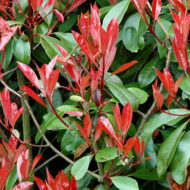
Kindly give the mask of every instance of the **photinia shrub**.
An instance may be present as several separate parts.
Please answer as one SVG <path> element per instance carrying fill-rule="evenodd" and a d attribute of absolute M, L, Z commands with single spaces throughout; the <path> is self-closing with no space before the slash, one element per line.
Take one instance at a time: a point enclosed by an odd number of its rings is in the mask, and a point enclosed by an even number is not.
<path fill-rule="evenodd" d="M 190 18 L 189 13 L 190 1 L 176 0 L 107 0 L 103 1 L 99 0 L 91 2 L 84 0 L 27 0 L 1 0 L 0 5 L 0 95 L 1 110 L 0 119 L 0 190 L 25 190 L 29 189 L 52 190 L 85 190 L 92 189 L 96 190 L 109 189 L 131 190 L 160 189 L 182 190 L 190 188 L 189 177 L 190 143 L 189 118 L 190 114 L 189 103 L 190 92 L 189 39 Z"/>

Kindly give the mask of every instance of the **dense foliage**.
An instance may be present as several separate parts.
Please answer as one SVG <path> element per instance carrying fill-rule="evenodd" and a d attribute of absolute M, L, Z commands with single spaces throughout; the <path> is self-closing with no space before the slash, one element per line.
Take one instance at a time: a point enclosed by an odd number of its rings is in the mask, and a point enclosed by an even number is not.
<path fill-rule="evenodd" d="M 189 169 L 190 151 L 190 132 L 188 124 L 190 113 L 189 105 L 190 85 L 189 47 L 188 45 L 190 22 L 188 11 L 190 7 L 190 1 L 182 0 L 99 0 L 93 1 L 77 0 L 0 0 L 0 7 L 0 100 L 1 105 L 0 124 L 0 190 L 24 190 L 29 189 L 52 190 L 101 190 L 106 189 L 135 190 L 158 189 L 185 190 L 190 189 L 190 173 Z"/>

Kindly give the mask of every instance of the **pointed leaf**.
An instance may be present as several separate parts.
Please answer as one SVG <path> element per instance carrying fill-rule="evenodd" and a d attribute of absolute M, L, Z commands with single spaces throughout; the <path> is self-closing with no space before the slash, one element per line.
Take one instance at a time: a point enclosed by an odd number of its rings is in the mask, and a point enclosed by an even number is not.
<path fill-rule="evenodd" d="M 35 100 L 41 104 L 45 107 L 47 107 L 43 100 L 30 88 L 26 86 L 22 86 L 22 88 L 21 86 L 22 90 Z"/>
<path fill-rule="evenodd" d="M 43 182 L 40 178 L 33 176 L 35 177 L 33 177 L 35 181 L 38 186 L 39 190 L 48 190 L 47 186 L 46 186 L 45 182 Z"/>
<path fill-rule="evenodd" d="M 40 87 L 40 83 L 36 75 L 32 69 L 32 68 L 20 62 L 17 62 L 18 65 L 21 70 L 26 77 L 36 88 L 41 89 Z"/>
<path fill-rule="evenodd" d="M 76 178 L 74 179 L 79 180 L 83 178 L 87 171 L 90 163 L 91 157 L 92 156 L 86 156 L 76 161 L 74 165 L 73 165 L 71 169 L 71 174 Z"/>
<path fill-rule="evenodd" d="M 137 61 L 132 61 L 130 62 L 125 64 L 120 67 L 115 71 L 110 75 L 115 75 L 126 70 L 131 67 L 137 63 L 139 62 Z"/>
<path fill-rule="evenodd" d="M 122 114 L 122 131 L 124 135 L 125 136 L 131 124 L 133 115 L 133 111 L 132 107 L 130 103 L 128 103 L 124 106 Z"/>
<path fill-rule="evenodd" d="M 116 103 L 116 105 L 113 109 L 115 122 L 118 129 L 121 134 L 121 123 L 122 125 L 121 116 L 120 109 L 118 103 Z"/>
<path fill-rule="evenodd" d="M 176 149 L 181 138 L 183 133 L 182 132 L 185 127 L 186 127 L 187 123 L 184 123 L 168 136 L 163 143 L 162 143 L 160 148 L 158 152 L 157 168 L 158 176 L 161 177 L 166 171 L 171 162 L 174 155 L 176 151 Z M 174 140 L 175 138 L 175 142 Z"/>
<path fill-rule="evenodd" d="M 13 188 L 12 190 L 24 190 L 28 189 L 33 186 L 33 183 L 31 182 L 22 182 L 20 183 Z"/>
<path fill-rule="evenodd" d="M 129 177 L 125 176 L 114 176 L 116 177 L 111 177 L 111 179 L 114 185 L 120 190 L 128 190 L 126 189 L 133 190 L 139 190 L 138 184 L 137 181 Z"/>
<path fill-rule="evenodd" d="M 162 0 L 153 0 L 152 5 L 152 14 L 154 21 L 154 23 L 157 19 L 159 17 L 162 6 Z"/>
<path fill-rule="evenodd" d="M 74 0 L 69 9 L 67 13 L 68 14 L 77 8 L 85 2 L 87 1 L 85 0 Z"/>

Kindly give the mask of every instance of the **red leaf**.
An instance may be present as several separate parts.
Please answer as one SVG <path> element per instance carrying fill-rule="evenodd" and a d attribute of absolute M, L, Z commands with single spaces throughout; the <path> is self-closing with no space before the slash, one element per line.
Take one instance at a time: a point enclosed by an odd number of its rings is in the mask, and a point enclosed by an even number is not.
<path fill-rule="evenodd" d="M 61 71 L 61 69 L 57 69 L 53 71 L 52 71 L 50 75 L 49 76 L 48 80 L 47 81 L 48 88 L 47 93 L 51 98 L 52 96 L 56 86 L 56 84 L 58 80 L 59 75 Z"/>
<path fill-rule="evenodd" d="M 152 84 L 153 92 L 154 99 L 157 105 L 157 108 L 160 109 L 162 108 L 164 101 L 163 95 L 159 92 L 157 85 L 157 81 L 156 79 L 154 84 L 153 86 Z"/>
<path fill-rule="evenodd" d="M 167 102 L 168 108 L 170 106 L 173 100 L 173 97 L 170 95 L 169 94 L 167 98 Z"/>
<path fill-rule="evenodd" d="M 86 114 L 83 121 L 84 125 L 84 130 L 87 136 L 87 138 L 89 138 L 92 124 L 92 120 L 91 122 L 90 118 L 88 114 Z"/>
<path fill-rule="evenodd" d="M 64 22 L 64 18 L 63 14 L 56 9 L 55 8 L 54 13 L 55 13 L 57 17 L 60 22 Z"/>
<path fill-rule="evenodd" d="M 77 8 L 85 2 L 87 1 L 85 0 L 74 0 L 69 9 L 67 13 L 68 14 L 73 11 L 73 10 Z"/>
<path fill-rule="evenodd" d="M 146 15 L 145 14 L 145 10 L 147 2 L 147 0 L 132 0 L 132 2 L 138 11 L 141 15 L 142 16 Z"/>
<path fill-rule="evenodd" d="M 48 0 L 48 1 L 44 7 L 42 11 L 41 15 L 43 15 L 47 9 L 48 9 L 51 5 L 53 9 L 54 5 L 54 4 L 56 0 Z"/>
<path fill-rule="evenodd" d="M 20 182 L 24 179 L 27 178 L 29 170 L 30 163 L 29 158 L 29 149 L 26 149 L 19 157 L 17 161 L 17 175 Z"/>
<path fill-rule="evenodd" d="M 30 182 L 25 181 L 27 182 L 22 182 L 15 186 L 12 190 L 26 190 L 33 186 L 33 184 L 34 183 Z"/>
<path fill-rule="evenodd" d="M 92 6 L 91 7 L 91 12 L 92 16 L 90 20 L 90 29 L 91 35 L 96 45 L 100 48 L 101 48 L 101 24 L 99 16 L 99 10 L 96 3 Z"/>
<path fill-rule="evenodd" d="M 134 149 L 135 151 L 137 156 L 139 156 L 140 152 L 141 146 L 139 139 L 136 137 L 135 136 L 135 140 Z"/>
<path fill-rule="evenodd" d="M 186 70 L 189 66 L 187 52 L 187 48 L 186 48 L 187 46 L 183 39 L 183 37 L 179 30 L 174 26 L 173 27 L 174 31 L 176 36 L 174 38 L 172 42 L 173 47 L 175 54 L 180 66 L 181 66 L 181 67 L 186 73 Z"/>
<path fill-rule="evenodd" d="M 23 86 L 21 87 L 24 92 L 26 93 L 36 101 L 43 105 L 45 107 L 47 107 L 43 100 L 30 88 L 27 87 L 27 86 Z"/>
<path fill-rule="evenodd" d="M 82 13 L 81 12 L 81 16 L 78 20 L 78 26 L 81 33 L 84 38 L 85 39 L 87 40 L 89 36 L 89 32 L 90 34 L 89 29 L 89 25 L 90 21 L 89 12 L 88 12 L 84 14 Z"/>
<path fill-rule="evenodd" d="M 76 125 L 84 139 L 88 139 L 88 135 L 87 135 L 85 130 L 84 132 L 84 129 L 80 126 L 82 125 L 79 125 L 76 121 L 75 123 Z"/>
<path fill-rule="evenodd" d="M 0 96 L 3 109 L 4 114 L 6 119 L 10 118 L 9 117 L 11 106 L 10 98 L 10 94 L 8 88 L 5 88 L 2 94 L 0 92 Z"/>
<path fill-rule="evenodd" d="M 35 176 L 33 177 L 35 181 L 38 186 L 39 190 L 48 190 L 48 189 L 45 183 L 39 178 Z"/>
<path fill-rule="evenodd" d="M 55 45 L 64 57 L 67 57 L 69 55 L 67 51 L 62 47 L 56 44 Z"/>
<path fill-rule="evenodd" d="M 77 183 L 74 177 L 75 176 L 73 176 L 70 182 L 69 189 L 70 190 L 77 190 Z"/>
<path fill-rule="evenodd" d="M 152 14 L 154 21 L 154 23 L 157 19 L 159 17 L 162 6 L 162 0 L 153 0 L 152 5 Z"/>
<path fill-rule="evenodd" d="M 109 135 L 120 144 L 119 140 L 118 139 L 116 134 L 112 125 L 108 119 L 104 117 L 100 117 L 98 121 L 98 125 L 104 129 L 102 130 L 105 130 L 108 135 Z"/>
<path fill-rule="evenodd" d="M 131 67 L 137 63 L 139 62 L 137 61 L 132 61 L 130 62 L 125 64 L 120 67 L 110 75 L 115 75 L 126 70 L 127 69 Z"/>
<path fill-rule="evenodd" d="M 48 184 L 51 186 L 53 186 L 55 182 L 54 178 L 53 178 L 48 169 L 49 168 L 46 168 L 47 178 Z"/>
<path fill-rule="evenodd" d="M 182 79 L 183 77 L 183 75 L 181 76 L 180 77 L 175 83 L 174 88 L 174 92 L 177 93 L 179 87 Z"/>
<path fill-rule="evenodd" d="M 95 143 L 98 139 L 99 141 L 100 136 L 101 137 L 103 130 L 101 126 L 97 124 L 96 126 L 95 137 Z"/>
<path fill-rule="evenodd" d="M 16 122 L 22 113 L 23 113 L 24 109 L 22 106 L 18 111 L 18 108 L 16 104 L 17 103 L 11 103 L 11 108 L 9 118 L 10 123 L 13 128 L 14 128 Z"/>
<path fill-rule="evenodd" d="M 13 36 L 18 28 L 18 26 L 12 27 L 10 27 L 6 21 L 1 17 L 0 18 L 0 28 L 1 32 L 0 41 L 0 51 L 2 51 Z"/>
<path fill-rule="evenodd" d="M 117 18 L 114 17 L 110 22 L 107 28 L 107 34 L 109 41 L 110 45 L 111 44 L 109 48 L 110 51 L 115 45 L 117 40 L 119 30 L 119 26 L 118 23 Z"/>
<path fill-rule="evenodd" d="M 77 116 L 79 117 L 83 116 L 83 113 L 79 111 L 67 111 L 63 113 L 66 114 L 73 116 Z"/>
<path fill-rule="evenodd" d="M 110 5 L 114 5 L 117 4 L 117 0 L 109 0 L 110 4 Z"/>
<path fill-rule="evenodd" d="M 122 131 L 124 135 L 125 136 L 131 124 L 132 119 L 133 115 L 133 111 L 132 107 L 130 103 L 127 103 L 124 107 L 122 113 Z"/>
<path fill-rule="evenodd" d="M 96 62 L 92 53 L 89 47 L 87 42 L 86 41 L 83 37 L 84 36 L 82 36 L 78 33 L 74 31 L 72 31 L 72 33 L 75 39 L 81 48 L 82 50 L 86 55 L 90 61 L 92 63 L 96 63 Z"/>
<path fill-rule="evenodd" d="M 116 105 L 113 109 L 115 122 L 118 129 L 121 134 L 121 124 L 122 120 L 121 122 L 121 116 L 120 109 L 118 103 L 116 103 Z"/>
<path fill-rule="evenodd" d="M 133 146 L 134 146 L 136 138 L 137 137 L 132 137 L 128 139 L 125 146 L 125 154 L 127 157 L 130 151 L 131 151 Z"/>
<path fill-rule="evenodd" d="M 33 11 L 35 11 L 39 10 L 44 0 L 31 0 L 29 1 L 32 7 Z"/>
<path fill-rule="evenodd" d="M 141 147 L 141 158 L 143 156 L 145 148 L 145 143 L 143 139 L 142 138 Z"/>
<path fill-rule="evenodd" d="M 174 82 L 172 76 L 168 70 L 164 69 L 164 70 L 163 74 L 155 68 L 154 69 L 156 72 L 161 81 L 166 89 L 170 94 L 170 95 L 175 96 L 174 87 Z"/>
<path fill-rule="evenodd" d="M 17 63 L 19 67 L 23 73 L 33 85 L 39 89 L 41 89 L 39 80 L 38 79 L 36 75 L 33 70 L 29 66 L 24 64 L 20 62 L 17 62 Z"/>
<path fill-rule="evenodd" d="M 33 161 L 31 170 L 33 171 L 33 170 L 42 157 L 42 155 L 37 155 L 34 159 Z"/>
<path fill-rule="evenodd" d="M 184 15 L 185 13 L 186 15 L 187 10 L 185 5 L 178 0 L 168 0 L 170 4 L 174 7 L 174 9 Z"/>
<path fill-rule="evenodd" d="M 63 171 L 62 169 L 62 171 L 58 173 L 55 179 L 55 189 L 58 190 L 56 189 L 63 190 L 68 190 L 69 188 L 69 183 L 67 177 Z"/>

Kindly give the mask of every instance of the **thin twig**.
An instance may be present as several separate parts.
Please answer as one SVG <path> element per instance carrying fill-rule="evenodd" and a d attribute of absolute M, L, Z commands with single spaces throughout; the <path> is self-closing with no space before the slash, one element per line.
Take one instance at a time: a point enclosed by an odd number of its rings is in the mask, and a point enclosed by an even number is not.
<path fill-rule="evenodd" d="M 15 68 L 6 72 L 2 74 L 2 78 L 3 77 L 17 70 L 18 68 L 19 67 L 15 67 Z"/>
<path fill-rule="evenodd" d="M 152 113 L 156 106 L 156 102 L 154 100 L 151 106 L 147 112 L 142 119 L 137 131 L 135 135 L 135 136 L 139 136 L 141 130 L 145 123 L 148 119 L 149 117 Z M 172 46 L 170 45 L 168 49 L 168 53 L 166 63 L 165 69 L 168 69 L 169 68 L 169 64 L 171 59 L 172 50 Z M 160 94 L 163 90 L 163 88 L 164 86 L 162 82 L 159 89 Z"/>
<path fill-rule="evenodd" d="M 55 155 L 49 159 L 44 162 L 35 169 L 35 173 L 36 172 L 42 168 L 49 163 L 58 157 L 59 157 L 57 154 Z"/>

